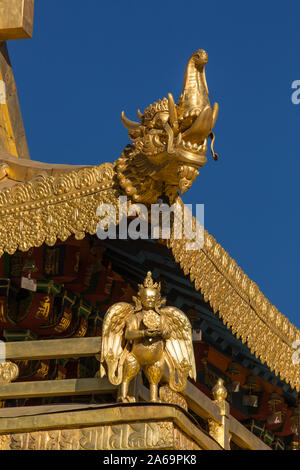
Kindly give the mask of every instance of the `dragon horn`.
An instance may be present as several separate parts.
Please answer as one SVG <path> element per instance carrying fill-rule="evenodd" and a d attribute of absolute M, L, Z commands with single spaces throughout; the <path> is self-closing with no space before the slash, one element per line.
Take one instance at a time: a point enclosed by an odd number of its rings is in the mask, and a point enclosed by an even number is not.
<path fill-rule="evenodd" d="M 176 107 L 173 96 L 170 92 L 168 95 L 168 104 L 170 120 L 171 125 L 173 125 L 177 120 L 177 112 Z"/>
<path fill-rule="evenodd" d="M 143 116 L 143 115 L 139 109 L 137 111 L 138 118 L 141 120 Z"/>
<path fill-rule="evenodd" d="M 140 126 L 141 124 L 130 120 L 125 116 L 124 111 L 122 111 L 121 116 L 121 120 L 123 124 L 127 129 L 132 130 L 130 131 L 137 130 Z"/>

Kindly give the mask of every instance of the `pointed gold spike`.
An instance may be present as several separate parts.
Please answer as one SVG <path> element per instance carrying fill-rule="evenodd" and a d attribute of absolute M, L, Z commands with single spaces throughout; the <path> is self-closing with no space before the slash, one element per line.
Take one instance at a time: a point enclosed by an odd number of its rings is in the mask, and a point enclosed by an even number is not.
<path fill-rule="evenodd" d="M 124 126 L 128 129 L 132 131 L 133 130 L 137 130 L 140 126 L 141 124 L 130 120 L 125 116 L 124 111 L 122 111 L 121 116 L 121 120 Z"/>
<path fill-rule="evenodd" d="M 176 123 L 178 119 L 176 107 L 173 96 L 170 92 L 168 95 L 168 100 L 169 116 L 170 122 L 172 126 Z"/>

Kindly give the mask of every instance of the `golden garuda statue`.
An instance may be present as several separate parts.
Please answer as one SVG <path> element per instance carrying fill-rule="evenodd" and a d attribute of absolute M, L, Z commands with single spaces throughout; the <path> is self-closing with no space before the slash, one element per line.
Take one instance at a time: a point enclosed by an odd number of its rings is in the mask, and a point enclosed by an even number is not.
<path fill-rule="evenodd" d="M 185 389 L 188 376 L 196 380 L 196 371 L 192 340 L 192 330 L 190 322 L 184 313 L 176 307 L 168 306 L 162 307 L 166 301 L 160 297 L 160 283 L 153 283 L 151 272 L 148 272 L 143 284 L 139 286 L 137 297 L 133 297 L 134 304 L 120 302 L 111 306 L 106 313 L 103 322 L 100 374 L 102 378 L 106 373 L 111 383 L 115 385 L 121 385 L 120 400 L 124 402 L 135 400 L 127 395 L 129 384 L 142 368 L 150 384 L 150 401 L 154 402 L 158 401 L 158 386 L 163 376 L 166 363 L 169 370 L 169 385 L 172 390 L 179 392 Z"/>
<path fill-rule="evenodd" d="M 156 203 L 159 196 L 166 195 L 171 203 L 175 201 L 179 190 L 182 194 L 188 190 L 198 175 L 198 169 L 206 163 L 207 139 L 211 138 L 211 150 L 214 160 L 218 158 L 213 149 L 213 144 L 215 137 L 212 131 L 218 115 L 218 106 L 216 102 L 211 109 L 205 74 L 205 66 L 208 60 L 207 52 L 201 49 L 193 54 L 189 60 L 185 70 L 183 90 L 176 105 L 172 94 L 168 94 L 168 97 L 152 104 L 144 110 L 143 114 L 138 110 L 139 122 L 130 121 L 122 112 L 121 119 L 128 131 L 132 144 L 127 146 L 120 157 L 116 162 L 116 173 L 119 184 L 122 189 L 133 201 L 151 204 Z"/>

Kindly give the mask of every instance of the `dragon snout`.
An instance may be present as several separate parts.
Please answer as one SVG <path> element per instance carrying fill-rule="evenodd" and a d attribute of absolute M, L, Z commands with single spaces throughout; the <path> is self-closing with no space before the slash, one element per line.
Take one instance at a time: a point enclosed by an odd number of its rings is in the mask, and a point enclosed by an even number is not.
<path fill-rule="evenodd" d="M 205 65 L 208 61 L 208 56 L 207 52 L 204 49 L 200 49 L 194 53 L 194 56 L 197 62 L 197 65 Z"/>

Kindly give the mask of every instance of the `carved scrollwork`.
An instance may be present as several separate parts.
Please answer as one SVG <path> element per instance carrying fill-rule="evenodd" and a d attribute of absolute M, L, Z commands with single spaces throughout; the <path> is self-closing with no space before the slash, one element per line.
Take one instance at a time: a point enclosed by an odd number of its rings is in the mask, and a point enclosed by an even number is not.
<path fill-rule="evenodd" d="M 7 435 L 0 435 L 0 449 L 25 450 L 91 450 L 152 449 L 173 448 L 174 444 L 173 431 L 173 424 L 169 422 L 159 422 L 146 422 L 127 424 L 106 425 L 94 427 L 77 429 L 71 429 L 44 431 L 34 431 L 26 433 L 19 433 Z"/>
<path fill-rule="evenodd" d="M 10 445 L 11 437 L 8 435 L 0 435 L 0 450 L 10 450 Z"/>
<path fill-rule="evenodd" d="M 188 406 L 186 401 L 183 396 L 176 392 L 171 389 L 168 385 L 165 385 L 159 388 L 159 397 L 161 401 L 168 403 L 177 405 L 181 407 L 187 411 L 188 410 Z"/>
<path fill-rule="evenodd" d="M 206 230 L 202 249 L 196 250 L 186 250 L 187 241 L 183 233 L 182 239 L 175 238 L 173 233 L 170 240 L 163 241 L 172 251 L 175 261 L 179 263 L 185 275 L 189 275 L 197 290 L 201 290 L 205 300 L 209 302 L 214 312 L 219 314 L 223 322 L 242 342 L 247 344 L 251 352 L 265 362 L 272 370 L 300 392 L 299 373 L 299 365 L 293 363 L 292 358 L 293 352 L 292 343 L 300 338 L 300 331 L 265 298 L 255 283 L 251 281 L 238 265 Z M 194 227 L 197 222 L 193 217 Z M 179 199 L 179 203 L 183 205 L 183 202 Z"/>
<path fill-rule="evenodd" d="M 0 362 L 0 384 L 3 383 L 9 383 L 16 379 L 17 378 L 19 374 L 19 370 L 18 365 L 10 361 L 3 362 L 5 363 Z"/>
<path fill-rule="evenodd" d="M 109 203 L 113 205 L 117 205 L 119 192 L 114 183 L 114 165 L 106 163 L 100 166 L 90 167 L 53 177 L 49 176 L 43 176 L 24 184 L 17 184 L 11 188 L 5 188 L 0 193 L 0 256 L 4 251 L 12 255 L 17 249 L 25 251 L 33 247 L 37 247 L 45 243 L 51 246 L 55 244 L 58 238 L 64 241 L 73 233 L 77 239 L 83 239 L 86 233 L 95 234 L 99 220 L 96 214 L 96 210 L 100 203 Z"/>

